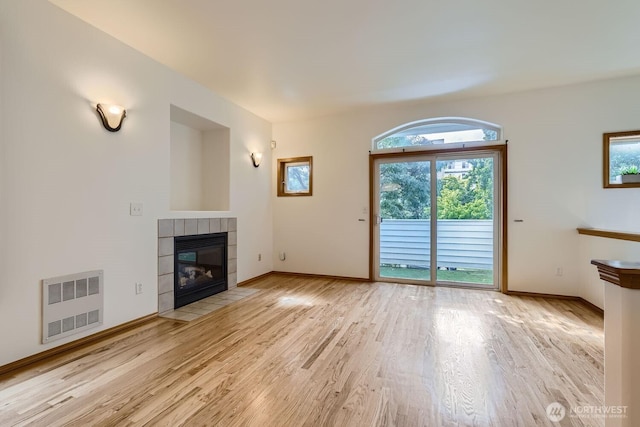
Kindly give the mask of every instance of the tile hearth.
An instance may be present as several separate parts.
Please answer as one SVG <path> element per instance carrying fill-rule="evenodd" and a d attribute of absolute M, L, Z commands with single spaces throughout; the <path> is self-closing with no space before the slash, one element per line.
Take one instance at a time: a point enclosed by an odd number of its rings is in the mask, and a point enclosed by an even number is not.
<path fill-rule="evenodd" d="M 175 320 L 190 321 L 195 320 L 203 316 L 211 313 L 234 302 L 239 301 L 258 292 L 258 289 L 248 288 L 234 288 L 203 299 L 185 306 L 160 314 L 160 317 L 175 319 Z"/>

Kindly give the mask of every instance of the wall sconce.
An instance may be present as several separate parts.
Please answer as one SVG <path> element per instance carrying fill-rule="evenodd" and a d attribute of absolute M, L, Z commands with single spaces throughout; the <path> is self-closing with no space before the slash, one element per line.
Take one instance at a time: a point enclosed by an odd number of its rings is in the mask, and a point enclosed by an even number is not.
<path fill-rule="evenodd" d="M 252 154 L 251 152 L 251 157 L 254 167 L 258 168 L 260 164 L 262 159 L 262 153 L 260 152 L 253 152 Z"/>
<path fill-rule="evenodd" d="M 117 105 L 113 105 L 103 104 L 97 103 L 96 109 L 101 119 L 102 123 L 107 130 L 111 132 L 115 132 L 119 131 L 122 125 L 122 121 L 126 116 L 126 110 L 122 107 Z"/>

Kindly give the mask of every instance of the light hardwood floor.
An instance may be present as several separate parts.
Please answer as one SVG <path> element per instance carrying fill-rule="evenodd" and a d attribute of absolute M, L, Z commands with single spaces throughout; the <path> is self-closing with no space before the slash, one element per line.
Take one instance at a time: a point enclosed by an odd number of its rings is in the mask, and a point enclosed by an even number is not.
<path fill-rule="evenodd" d="M 161 318 L 105 341 L 0 378 L 0 426 L 23 425 L 51 426 L 128 425 L 189 426 L 215 425 L 232 426 L 525 426 L 552 425 L 544 409 L 555 400 L 567 406 L 603 405 L 603 318 L 578 302 L 508 296 L 493 292 L 272 275 L 250 285 L 260 291 L 190 323 Z M 603 425 L 604 421 L 566 417 L 561 425 Z"/>

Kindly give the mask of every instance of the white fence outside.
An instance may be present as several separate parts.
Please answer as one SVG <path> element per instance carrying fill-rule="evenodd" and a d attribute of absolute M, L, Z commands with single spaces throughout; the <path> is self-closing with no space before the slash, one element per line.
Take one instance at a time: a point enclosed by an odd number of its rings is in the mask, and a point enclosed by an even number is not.
<path fill-rule="evenodd" d="M 437 268 L 462 268 L 491 270 L 493 266 L 493 220 L 437 220 L 438 229 L 437 242 L 438 251 Z M 409 267 L 424 268 L 430 268 L 430 220 L 400 220 L 384 219 L 380 226 L 380 264 L 387 265 L 400 265 Z"/>

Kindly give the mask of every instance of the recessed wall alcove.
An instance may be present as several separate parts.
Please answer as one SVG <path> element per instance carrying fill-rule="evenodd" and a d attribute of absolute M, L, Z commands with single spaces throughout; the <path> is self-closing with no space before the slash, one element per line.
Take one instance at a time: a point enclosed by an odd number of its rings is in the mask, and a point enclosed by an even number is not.
<path fill-rule="evenodd" d="M 174 211 L 229 211 L 230 175 L 230 132 L 229 128 L 175 106 L 171 104 L 170 111 L 170 174 L 171 178 L 170 197 L 170 209 Z"/>

